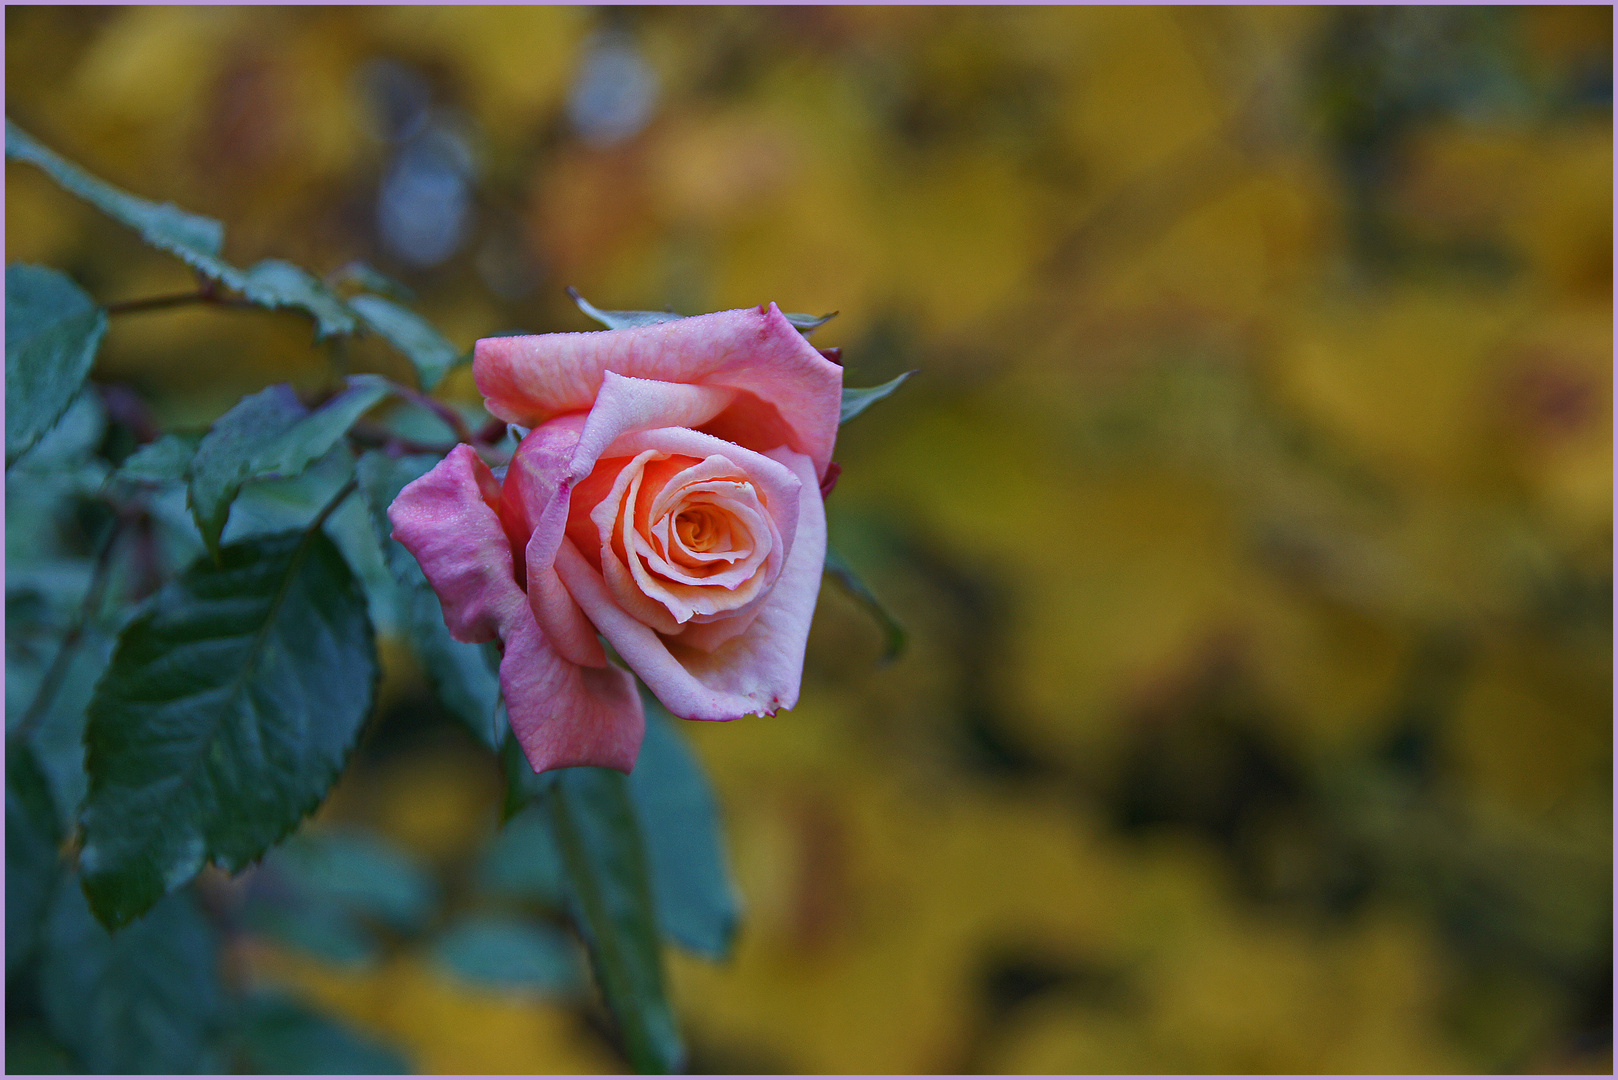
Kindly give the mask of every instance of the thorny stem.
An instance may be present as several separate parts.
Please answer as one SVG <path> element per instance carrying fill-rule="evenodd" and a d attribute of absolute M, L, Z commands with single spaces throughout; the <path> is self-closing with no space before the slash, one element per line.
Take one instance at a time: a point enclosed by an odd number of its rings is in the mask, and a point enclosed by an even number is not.
<path fill-rule="evenodd" d="M 117 540 L 126 520 L 121 514 L 108 528 L 107 533 L 97 553 L 91 581 L 75 621 L 64 636 L 51 663 L 13 736 L 17 738 L 27 738 L 44 717 L 66 678 L 73 654 L 82 639 L 92 617 L 99 607 L 110 576 L 111 557 Z"/>

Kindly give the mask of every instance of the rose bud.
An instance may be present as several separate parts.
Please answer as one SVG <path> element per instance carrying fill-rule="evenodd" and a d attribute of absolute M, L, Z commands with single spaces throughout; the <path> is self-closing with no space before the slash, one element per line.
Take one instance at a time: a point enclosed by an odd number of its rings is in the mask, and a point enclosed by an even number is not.
<path fill-rule="evenodd" d="M 675 716 L 708 721 L 770 714 L 797 703 L 807 636 L 821 580 L 826 538 L 822 486 L 832 479 L 830 458 L 839 424 L 842 368 L 827 360 L 771 304 L 628 329 L 484 339 L 476 343 L 473 376 L 495 418 L 530 428 L 500 481 L 466 444 L 402 491 L 389 510 L 396 538 L 415 555 L 442 603 L 447 626 L 457 641 L 501 641 L 500 680 L 512 728 L 536 772 L 581 764 L 632 769 L 645 726 L 632 671 Z M 630 671 L 611 662 L 597 635 L 610 645 Z"/>

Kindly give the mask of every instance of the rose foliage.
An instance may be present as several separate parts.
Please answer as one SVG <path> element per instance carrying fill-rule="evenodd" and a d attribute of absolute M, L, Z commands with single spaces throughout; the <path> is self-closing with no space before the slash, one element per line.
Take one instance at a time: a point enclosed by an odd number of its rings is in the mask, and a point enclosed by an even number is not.
<path fill-rule="evenodd" d="M 821 320 L 762 307 L 693 317 L 579 307 L 611 330 L 484 339 L 465 351 L 396 298 L 406 292 L 354 263 L 321 276 L 273 258 L 243 269 L 226 260 L 224 224 L 122 191 L 58 155 L 7 121 L 5 152 L 192 268 L 197 293 L 106 304 L 57 268 L 6 267 L 7 722 L 6 911 L 9 1070 L 47 1072 L 405 1072 L 401 1056 L 295 1002 L 220 980 L 222 950 L 244 936 L 346 964 L 378 957 L 386 939 L 467 980 L 567 997 L 586 992 L 579 942 L 627 1063 L 644 1072 L 680 1069 L 685 1055 L 661 969 L 665 943 L 721 960 L 740 918 L 712 788 L 672 717 L 713 720 L 770 714 L 797 702 L 807 635 L 824 567 L 868 607 L 875 601 L 827 546 L 824 504 L 838 424 L 893 389 L 843 390 L 841 368 L 805 340 Z M 472 890 L 449 890 L 377 832 L 301 825 L 343 773 L 373 717 L 381 677 L 378 635 L 409 647 L 446 713 L 464 721 L 506 783 L 506 822 L 481 853 Z M 415 385 L 335 369 L 312 394 L 279 383 L 248 394 L 201 431 L 165 430 L 137 391 L 95 378 L 109 323 L 180 303 L 274 310 L 309 323 L 315 343 L 373 333 L 410 360 Z M 452 368 L 470 362 L 490 414 L 430 396 Z M 225 889 L 209 866 L 243 878 Z"/>

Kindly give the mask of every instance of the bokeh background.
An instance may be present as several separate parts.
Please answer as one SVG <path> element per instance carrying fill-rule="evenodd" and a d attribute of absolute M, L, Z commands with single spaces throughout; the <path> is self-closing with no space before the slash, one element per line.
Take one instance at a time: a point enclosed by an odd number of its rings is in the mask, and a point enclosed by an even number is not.
<path fill-rule="evenodd" d="M 876 624 L 831 584 L 822 595 L 799 708 L 772 719 L 684 726 L 720 791 L 745 921 L 729 964 L 670 954 L 672 985 L 697 1072 L 1275 1072 L 1610 1071 L 1612 998 L 1612 17 L 1610 8 L 8 8 L 6 12 L 6 112 L 27 130 L 116 184 L 224 220 L 233 263 L 283 256 L 323 272 L 360 257 L 406 282 L 458 346 L 493 332 L 589 329 L 564 286 L 605 307 L 705 311 L 775 300 L 786 310 L 841 313 L 814 341 L 842 347 L 850 385 L 920 373 L 843 432 L 831 538 L 910 630 L 909 651 L 885 666 Z M 233 979 L 287 986 L 438 1073 L 621 1070 L 590 999 L 469 987 L 404 946 L 346 965 L 242 933 L 232 942 Z M 450 896 L 497 824 L 500 782 L 395 649 L 378 718 L 318 821 L 375 828 L 433 868 Z M 178 309 L 115 319 L 95 374 L 140 392 L 169 424 L 199 424 L 270 381 L 318 384 L 327 361 L 294 315 Z M 187 289 L 187 272 L 20 165 L 6 171 L 6 257 L 63 267 L 103 302 Z M 403 362 L 372 342 L 350 364 L 404 376 Z M 477 401 L 465 369 L 444 392 Z"/>

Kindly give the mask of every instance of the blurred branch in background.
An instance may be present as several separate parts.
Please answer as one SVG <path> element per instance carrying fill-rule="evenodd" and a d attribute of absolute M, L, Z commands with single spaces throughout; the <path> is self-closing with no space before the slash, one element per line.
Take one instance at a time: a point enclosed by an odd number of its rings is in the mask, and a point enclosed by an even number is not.
<path fill-rule="evenodd" d="M 232 267 L 280 257 L 330 274 L 321 287 L 409 304 L 443 330 L 440 345 L 393 321 L 346 345 L 347 370 L 409 383 L 417 369 L 388 342 L 412 339 L 443 368 L 442 403 L 478 400 L 460 350 L 491 332 L 591 329 L 563 290 L 569 284 L 607 309 L 702 311 L 774 300 L 793 312 L 842 311 L 814 340 L 841 350 L 851 386 L 925 372 L 840 438 L 832 542 L 909 628 L 907 651 L 879 671 L 884 634 L 842 590 L 824 589 L 796 713 L 689 732 L 718 789 L 744 904 L 728 966 L 671 955 L 668 987 L 696 1071 L 1286 1072 L 1611 1071 L 1611 10 L 1596 8 L 1114 9 L 8 8 L 7 110 L 22 127 L 98 175 L 226 222 Z M 554 860 L 521 814 L 500 829 L 500 781 L 431 690 L 453 677 L 384 642 L 381 705 L 350 775 L 283 858 L 209 886 L 235 979 L 264 993 L 254 1031 L 313 1031 L 359 1060 L 449 1073 L 625 1069 L 560 926 Z M 91 296 L 145 307 L 109 323 L 93 376 L 148 401 L 153 424 L 199 429 L 242 394 L 282 381 L 314 394 L 331 388 L 306 320 L 193 305 L 194 276 L 14 164 L 7 171 L 7 259 L 63 267 Z M 8 483 L 8 692 L 24 708 L 50 659 L 28 641 L 71 626 L 103 521 L 79 498 L 40 512 Z M 34 454 L 97 489 L 95 447 L 143 443 L 126 412 L 83 405 Z M 96 613 L 39 738 L 70 750 L 109 637 Z M 62 1067 L 26 996 L 8 994 L 8 1068 Z M 455 418 L 423 416 L 419 429 L 369 432 L 397 450 L 438 446 Z M 28 562 L 43 529 L 78 555 L 72 568 Z M 266 519 L 313 492 L 249 497 Z"/>

